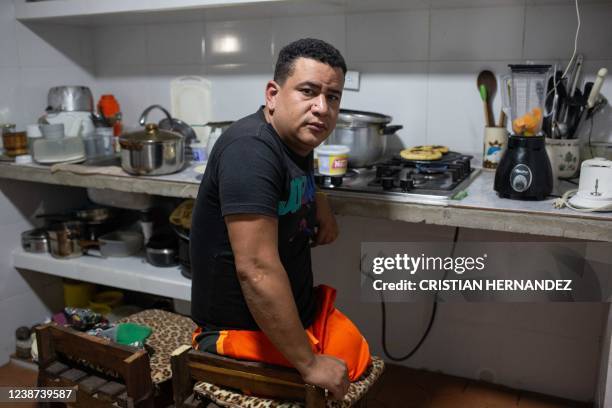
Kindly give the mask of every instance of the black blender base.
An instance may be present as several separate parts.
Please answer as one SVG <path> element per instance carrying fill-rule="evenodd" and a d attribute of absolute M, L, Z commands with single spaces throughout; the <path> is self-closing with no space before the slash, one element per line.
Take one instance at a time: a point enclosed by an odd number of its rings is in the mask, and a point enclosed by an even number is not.
<path fill-rule="evenodd" d="M 540 201 L 545 200 L 548 198 L 548 194 L 539 195 L 531 196 L 524 196 L 519 194 L 515 194 L 499 193 L 498 191 L 498 196 L 501 198 L 518 200 L 531 201 Z"/>

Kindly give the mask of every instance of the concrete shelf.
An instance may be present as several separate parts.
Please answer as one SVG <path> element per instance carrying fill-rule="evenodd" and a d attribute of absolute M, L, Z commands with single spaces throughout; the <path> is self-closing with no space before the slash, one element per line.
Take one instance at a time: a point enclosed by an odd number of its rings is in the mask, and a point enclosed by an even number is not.
<path fill-rule="evenodd" d="M 191 294 L 191 281 L 182 275 L 179 267 L 160 268 L 148 264 L 143 257 L 109 258 L 103 258 L 91 256 L 85 256 L 69 259 L 57 259 L 48 254 L 37 254 L 25 252 L 20 247 L 12 252 L 13 263 L 14 267 L 87 282 L 158 295 L 189 301 Z"/>

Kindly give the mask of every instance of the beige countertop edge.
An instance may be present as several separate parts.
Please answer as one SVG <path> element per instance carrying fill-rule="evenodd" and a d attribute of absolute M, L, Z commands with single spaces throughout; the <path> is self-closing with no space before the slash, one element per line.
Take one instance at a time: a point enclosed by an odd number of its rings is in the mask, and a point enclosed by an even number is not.
<path fill-rule="evenodd" d="M 561 216 L 557 214 L 493 209 L 487 208 L 452 206 L 441 206 L 394 202 L 356 197 L 348 197 L 336 193 L 329 195 L 334 210 L 341 215 L 359 216 L 409 222 L 451 226 L 579 239 L 612 242 L 612 222 L 580 216 Z M 120 191 L 151 194 L 170 197 L 195 198 L 199 184 L 155 179 L 102 175 L 84 175 L 61 171 L 52 174 L 45 168 L 0 164 L 0 178 L 4 178 L 25 181 L 81 187 L 107 188 Z"/>
<path fill-rule="evenodd" d="M 109 175 L 91 174 L 77 174 L 65 171 L 59 171 L 52 174 L 47 168 L 37 167 L 19 166 L 0 164 L 0 178 L 4 178 L 25 181 L 81 187 L 106 188 L 126 192 L 143 193 L 171 197 L 196 198 L 199 184 L 148 178 L 141 178 Z"/>
<path fill-rule="evenodd" d="M 565 216 L 561 217 L 556 214 L 535 213 L 477 208 L 426 205 L 391 202 L 380 200 L 371 200 L 352 197 L 348 198 L 337 195 L 330 195 L 330 200 L 335 211 L 339 214 L 402 221 L 414 223 L 421 223 L 450 226 L 547 236 L 588 240 L 612 242 L 612 222 L 580 217 Z"/>

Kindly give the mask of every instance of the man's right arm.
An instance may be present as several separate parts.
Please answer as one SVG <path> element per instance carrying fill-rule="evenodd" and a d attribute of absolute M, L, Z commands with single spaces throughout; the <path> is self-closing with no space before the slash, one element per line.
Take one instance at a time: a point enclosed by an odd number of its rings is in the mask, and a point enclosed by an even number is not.
<path fill-rule="evenodd" d="M 225 219 L 234 256 L 237 274 L 243 294 L 250 311 L 259 327 L 274 345 L 300 373 L 306 383 L 323 387 L 329 390 L 335 398 L 340 399 L 347 393 L 349 384 L 345 362 L 330 356 L 318 355 L 313 353 L 305 331 L 301 323 L 289 281 L 278 253 L 278 227 L 276 219 L 268 216 L 247 214 L 227 215 Z"/>

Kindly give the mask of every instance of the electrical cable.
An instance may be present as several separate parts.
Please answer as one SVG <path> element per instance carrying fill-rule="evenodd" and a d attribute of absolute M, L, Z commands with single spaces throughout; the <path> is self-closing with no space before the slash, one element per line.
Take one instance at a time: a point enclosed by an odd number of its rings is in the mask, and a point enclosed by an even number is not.
<path fill-rule="evenodd" d="M 575 0 L 575 4 L 577 19 L 577 25 L 574 42 L 574 47 L 572 56 L 561 78 L 565 78 L 570 67 L 573 62 L 576 55 L 580 28 L 581 26 L 581 21 L 579 8 L 578 4 L 578 0 Z"/>
<path fill-rule="evenodd" d="M 572 65 L 574 61 L 576 55 L 580 29 L 581 27 L 581 20 L 579 8 L 578 4 L 578 0 L 575 0 L 575 4 L 577 20 L 577 26 L 575 34 L 574 43 L 574 47 L 572 55 L 562 75 L 557 81 L 553 80 L 554 88 L 550 90 L 547 94 L 548 97 L 553 91 L 557 93 L 556 89 L 556 85 L 562 81 L 566 77 L 567 73 Z"/>
<path fill-rule="evenodd" d="M 592 115 L 590 118 L 590 127 L 588 137 L 588 141 L 589 151 L 591 155 L 592 158 L 596 157 L 595 156 L 593 152 L 591 139 L 592 137 L 592 133 L 594 125 L 594 120 Z"/>
<path fill-rule="evenodd" d="M 437 300 L 439 291 L 436 291 L 429 321 L 426 329 L 418 342 L 406 355 L 399 357 L 392 355 L 387 346 L 386 321 L 386 301 L 385 303 L 383 292 L 380 290 L 382 320 L 381 324 L 383 352 L 388 359 L 395 362 L 401 362 L 406 360 L 413 356 L 418 351 L 425 340 L 428 336 L 435 320 L 437 312 L 437 306 L 438 302 Z M 451 257 L 454 257 L 458 237 L 459 227 L 455 227 L 453 242 L 451 250 Z M 373 281 L 374 279 L 371 275 L 364 273 L 362 268 L 361 273 Z M 446 269 L 442 279 L 443 281 L 446 277 L 448 272 Z"/>

